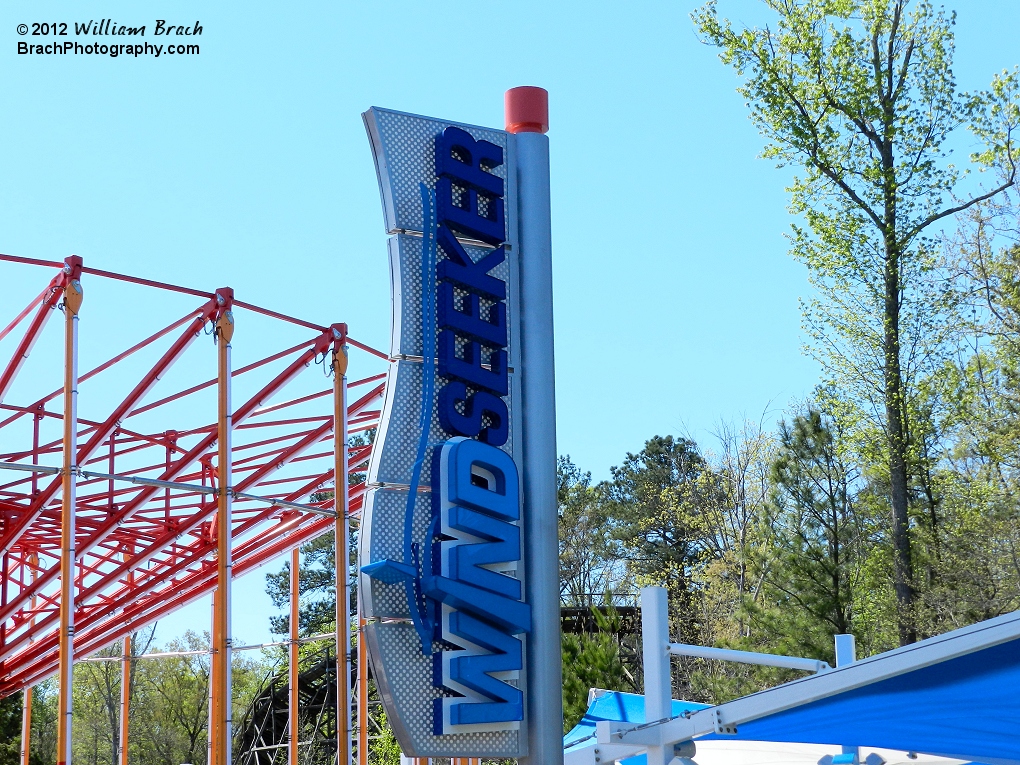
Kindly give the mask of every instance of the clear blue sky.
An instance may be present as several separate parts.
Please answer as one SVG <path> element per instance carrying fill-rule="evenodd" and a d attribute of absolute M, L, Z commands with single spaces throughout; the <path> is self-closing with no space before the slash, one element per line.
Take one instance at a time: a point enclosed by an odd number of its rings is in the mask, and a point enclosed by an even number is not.
<path fill-rule="evenodd" d="M 501 128 L 503 90 L 516 85 L 541 85 L 550 91 L 551 110 L 559 450 L 599 477 L 651 436 L 688 430 L 706 441 L 719 419 L 776 418 L 791 400 L 806 395 L 817 381 L 817 366 L 802 354 L 798 298 L 807 294 L 805 270 L 786 255 L 785 175 L 757 157 L 761 143 L 734 88 L 736 79 L 696 37 L 688 16 L 695 2 L 586 2 L 162 3 L 5 1 L 0 8 L 0 252 L 52 260 L 76 252 L 91 266 L 209 289 L 229 284 L 240 298 L 323 323 L 347 321 L 356 337 L 386 348 L 389 317 L 388 269 L 376 181 L 360 112 L 375 105 Z M 132 58 L 17 56 L 18 23 L 101 20 L 154 27 L 156 19 L 203 27 L 198 56 Z M 992 72 L 1020 62 L 1014 31 L 1020 26 L 1020 3 L 1003 0 L 958 0 L 957 79 L 966 90 L 986 86 Z M 248 606 L 235 616 L 236 629 L 246 641 L 268 638 L 260 572 L 238 586 Z M 719 0 L 723 14 L 750 24 L 768 19 L 758 1 Z M 161 640 L 190 624 L 204 629 L 209 610 L 199 606 L 166 621 Z"/>

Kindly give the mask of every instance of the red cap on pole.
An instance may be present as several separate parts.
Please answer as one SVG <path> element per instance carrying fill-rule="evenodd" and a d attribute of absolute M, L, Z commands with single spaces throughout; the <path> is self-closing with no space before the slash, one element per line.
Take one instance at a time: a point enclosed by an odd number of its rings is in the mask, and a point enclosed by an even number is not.
<path fill-rule="evenodd" d="M 505 94 L 505 120 L 506 130 L 511 133 L 531 132 L 546 133 L 549 127 L 548 106 L 548 93 L 544 88 L 531 86 L 522 86 L 507 90 Z"/>

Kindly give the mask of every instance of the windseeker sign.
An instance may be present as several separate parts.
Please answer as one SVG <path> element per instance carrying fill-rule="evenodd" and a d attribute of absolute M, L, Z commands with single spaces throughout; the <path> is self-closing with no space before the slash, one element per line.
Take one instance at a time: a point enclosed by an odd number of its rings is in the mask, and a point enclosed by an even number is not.
<path fill-rule="evenodd" d="M 375 160 L 389 241 L 392 300 L 391 356 L 383 415 L 367 477 L 368 487 L 359 540 L 360 595 L 370 659 L 389 721 L 405 754 L 412 756 L 470 756 L 509 758 L 526 755 L 525 654 L 532 618 L 525 596 L 522 527 L 520 422 L 515 406 L 520 399 L 519 288 L 514 142 L 508 133 L 373 108 L 364 114 Z"/>

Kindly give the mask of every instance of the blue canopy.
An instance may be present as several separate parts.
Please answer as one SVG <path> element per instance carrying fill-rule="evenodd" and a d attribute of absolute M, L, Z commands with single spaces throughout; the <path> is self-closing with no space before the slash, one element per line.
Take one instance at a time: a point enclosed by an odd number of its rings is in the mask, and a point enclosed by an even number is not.
<path fill-rule="evenodd" d="M 688 713 L 690 735 L 696 738 L 853 746 L 899 750 L 996 765 L 1020 765 L 1020 611 L 991 620 L 723 704 L 706 713 L 706 705 L 673 701 L 673 718 Z M 596 723 L 601 720 L 644 723 L 643 696 L 606 691 L 593 700 L 585 717 L 563 740 L 566 751 L 593 743 Z M 720 720 L 738 729 L 735 735 L 715 736 L 712 720 Z"/>
<path fill-rule="evenodd" d="M 737 738 L 748 740 L 856 745 L 920 752 L 959 759 L 978 759 L 987 763 L 1016 764 L 1020 758 L 1020 640 L 1013 640 L 847 691 L 739 725 Z"/>
<path fill-rule="evenodd" d="M 592 745 L 596 737 L 596 724 L 600 721 L 632 722 L 636 724 L 644 723 L 644 696 L 637 694 L 612 691 L 599 691 L 600 695 L 593 699 L 582 719 L 563 738 L 565 751 Z M 799 736 L 784 735 L 783 729 L 770 730 L 768 722 L 764 720 L 744 726 L 736 736 L 720 736 L 712 733 L 699 737 L 697 741 L 726 740 L 760 741 L 827 744 L 838 746 L 829 736 L 821 735 L 817 741 L 800 740 Z M 685 712 L 706 709 L 710 706 L 692 702 L 672 700 L 672 716 L 679 716 Z M 646 758 L 644 753 L 619 761 L 625 765 L 644 765 Z M 877 746 L 873 748 L 896 749 L 903 751 L 922 751 L 918 748 Z M 973 762 L 969 765 L 984 765 Z"/>
<path fill-rule="evenodd" d="M 597 696 L 591 700 L 587 711 L 577 725 L 565 735 L 563 741 L 565 750 L 578 746 L 588 745 L 595 740 L 597 721 L 615 721 L 641 723 L 645 723 L 644 708 L 644 695 L 612 691 L 599 691 Z M 707 709 L 709 705 L 691 702 L 672 700 L 672 716 L 677 717 L 688 711 Z"/>

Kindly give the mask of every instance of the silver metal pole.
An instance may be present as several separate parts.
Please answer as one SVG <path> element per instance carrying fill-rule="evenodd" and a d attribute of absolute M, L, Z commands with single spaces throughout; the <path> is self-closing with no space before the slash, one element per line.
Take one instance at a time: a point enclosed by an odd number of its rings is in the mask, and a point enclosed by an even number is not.
<path fill-rule="evenodd" d="M 528 755 L 519 761 L 528 765 L 555 765 L 563 762 L 562 727 L 562 691 L 556 470 L 556 448 L 549 147 L 548 137 L 540 132 L 518 132 L 514 137 L 516 147 L 519 212 L 522 377 L 523 493 L 525 545 L 527 552 L 526 597 L 532 608 L 532 630 L 527 640 L 527 679 Z"/>
<path fill-rule="evenodd" d="M 643 650 L 645 723 L 649 723 L 670 718 L 672 697 L 667 591 L 660 587 L 646 587 L 641 590 L 642 645 Z M 672 757 L 666 757 L 666 746 L 649 746 L 647 753 L 647 765 L 665 765 Z"/>
<path fill-rule="evenodd" d="M 732 649 L 725 649 L 676 643 L 669 645 L 669 651 L 672 655 L 728 661 L 747 664 L 768 666 L 813 672 L 822 672 L 830 669 L 829 665 L 821 660 L 806 658 L 745 651 Z"/>

